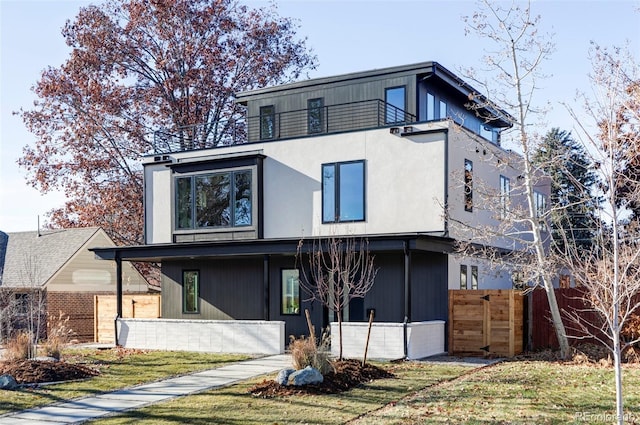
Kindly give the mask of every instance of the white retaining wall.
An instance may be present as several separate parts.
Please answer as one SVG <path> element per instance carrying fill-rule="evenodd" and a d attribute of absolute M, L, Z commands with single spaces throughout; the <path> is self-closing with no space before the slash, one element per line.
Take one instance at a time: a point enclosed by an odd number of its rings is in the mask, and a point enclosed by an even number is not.
<path fill-rule="evenodd" d="M 283 354 L 285 347 L 285 326 L 283 321 L 253 321 L 161 319 L 117 319 L 118 343 L 127 348 L 223 353 L 270 354 Z"/>
<path fill-rule="evenodd" d="M 415 322 L 407 324 L 407 359 L 418 359 L 434 355 L 445 353 L 445 321 L 435 321 Z M 370 338 L 367 358 L 392 360 L 405 358 L 404 339 L 404 323 L 373 323 Z M 363 358 L 368 330 L 368 322 L 347 322 L 342 324 L 343 340 L 343 358 Z M 333 356 L 339 356 L 339 331 L 337 322 L 331 322 L 331 348 Z"/>

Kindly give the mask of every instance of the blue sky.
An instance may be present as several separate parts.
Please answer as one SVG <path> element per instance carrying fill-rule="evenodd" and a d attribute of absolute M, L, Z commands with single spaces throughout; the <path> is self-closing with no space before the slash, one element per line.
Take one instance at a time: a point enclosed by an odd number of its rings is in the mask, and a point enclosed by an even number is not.
<path fill-rule="evenodd" d="M 489 48 L 488 41 L 465 35 L 462 16 L 471 14 L 476 8 L 474 1 L 400 0 L 286 0 L 277 2 L 280 15 L 295 18 L 300 22 L 299 34 L 308 37 L 308 44 L 318 56 L 319 65 L 310 78 L 434 60 L 457 73 L 463 67 L 478 66 L 485 49 Z M 60 66 L 69 53 L 60 32 L 66 20 L 74 18 L 79 8 L 91 2 L 75 0 L 60 1 L 0 0 L 0 230 L 7 232 L 36 230 L 38 215 L 43 223 L 46 211 L 63 204 L 63 194 L 41 194 L 26 184 L 23 171 L 15 163 L 25 144 L 34 144 L 34 138 L 12 111 L 32 107 L 34 96 L 30 89 L 47 66 Z M 538 0 L 532 2 L 533 12 L 542 16 L 542 30 L 552 34 L 557 51 L 544 66 L 544 71 L 552 76 L 542 83 L 539 100 L 550 102 L 552 109 L 547 118 L 549 125 L 572 131 L 574 125 L 560 102 L 571 103 L 577 90 L 587 91 L 590 66 L 587 55 L 591 40 L 603 46 L 621 45 L 629 40 L 636 59 L 640 60 L 640 0 Z M 267 5 L 266 1 L 246 1 L 251 5 Z"/>

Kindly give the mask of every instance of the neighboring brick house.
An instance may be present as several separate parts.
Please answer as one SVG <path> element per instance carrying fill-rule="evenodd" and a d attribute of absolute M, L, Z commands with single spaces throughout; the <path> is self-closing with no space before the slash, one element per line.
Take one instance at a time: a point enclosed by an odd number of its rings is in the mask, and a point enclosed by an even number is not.
<path fill-rule="evenodd" d="M 6 326 L 6 320 L 11 320 L 13 325 L 20 327 L 20 318 L 26 314 L 30 297 L 41 296 L 44 316 L 58 317 L 61 313 L 69 318 L 68 326 L 75 332 L 74 338 L 81 342 L 94 340 L 94 295 L 116 293 L 116 264 L 97 260 L 89 248 L 116 245 L 100 227 L 84 228 L 8 233 L 0 232 L 0 291 L 4 291 L 5 312 L 7 302 L 12 302 L 14 307 L 0 326 Z M 129 263 L 124 263 L 122 268 L 123 278 L 123 291 L 129 293 L 146 293 L 152 289 L 142 275 Z"/>

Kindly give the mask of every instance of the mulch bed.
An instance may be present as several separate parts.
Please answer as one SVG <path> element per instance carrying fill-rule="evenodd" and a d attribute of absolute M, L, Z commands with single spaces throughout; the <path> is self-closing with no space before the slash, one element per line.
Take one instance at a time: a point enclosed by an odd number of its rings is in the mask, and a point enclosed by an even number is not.
<path fill-rule="evenodd" d="M 98 375 L 98 371 L 81 365 L 68 363 L 61 361 L 56 362 L 52 361 L 28 360 L 18 360 L 16 361 L 6 361 L 0 362 L 0 375 L 5 374 L 11 375 L 15 379 L 18 384 L 31 384 L 66 381 L 89 378 Z"/>
<path fill-rule="evenodd" d="M 368 363 L 363 367 L 360 360 L 351 359 L 333 362 L 334 371 L 328 373 L 323 376 L 324 380 L 319 384 L 312 384 L 301 386 L 284 386 L 279 384 L 273 380 L 265 380 L 251 388 L 248 392 L 257 397 L 268 398 L 275 397 L 297 395 L 330 394 L 334 394 L 349 390 L 363 383 L 372 381 L 377 379 L 394 378 L 393 374 L 383 369 Z"/>

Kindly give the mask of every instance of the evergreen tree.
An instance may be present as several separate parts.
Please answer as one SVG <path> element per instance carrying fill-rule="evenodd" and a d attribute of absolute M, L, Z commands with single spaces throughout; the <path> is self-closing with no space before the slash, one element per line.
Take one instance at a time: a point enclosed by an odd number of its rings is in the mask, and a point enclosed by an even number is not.
<path fill-rule="evenodd" d="M 534 163 L 550 177 L 551 191 L 551 203 L 554 207 L 551 218 L 552 236 L 552 249 L 556 254 L 580 253 L 590 249 L 596 235 L 597 212 L 599 201 L 593 190 L 598 181 L 584 148 L 572 138 L 571 133 L 553 127 L 547 134 L 534 155 Z"/>

